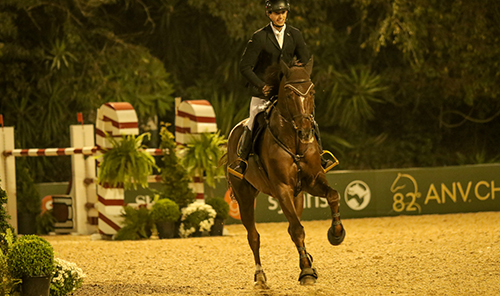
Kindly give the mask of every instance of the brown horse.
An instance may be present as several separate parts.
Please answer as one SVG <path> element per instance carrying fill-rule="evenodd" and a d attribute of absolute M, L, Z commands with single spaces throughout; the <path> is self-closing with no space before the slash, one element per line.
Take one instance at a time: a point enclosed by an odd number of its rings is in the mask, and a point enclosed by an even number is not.
<path fill-rule="evenodd" d="M 267 289 L 266 277 L 262 268 L 259 252 L 260 244 L 260 236 L 256 229 L 254 214 L 254 202 L 258 193 L 262 192 L 277 199 L 289 223 L 288 231 L 298 250 L 301 272 L 299 278 L 300 284 L 315 284 L 317 276 L 311 257 L 304 244 L 305 232 L 300 220 L 303 209 L 303 192 L 328 199 L 332 214 L 332 224 L 328 232 L 328 239 L 332 245 L 339 245 L 345 237 L 345 231 L 340 221 L 338 192 L 329 186 L 321 165 L 319 148 L 314 131 L 314 86 L 310 78 L 313 63 L 312 59 L 304 66 L 289 66 L 281 62 L 281 78 L 275 88 L 279 90 L 277 99 L 266 115 L 267 124 L 263 131 L 257 136 L 244 178 L 240 179 L 228 173 L 227 178 L 235 198 L 238 202 L 242 221 L 248 233 L 248 241 L 253 253 L 256 266 L 255 285 Z M 243 131 L 245 120 L 233 128 L 228 139 L 227 162 L 231 163 L 237 159 L 238 142 Z"/>

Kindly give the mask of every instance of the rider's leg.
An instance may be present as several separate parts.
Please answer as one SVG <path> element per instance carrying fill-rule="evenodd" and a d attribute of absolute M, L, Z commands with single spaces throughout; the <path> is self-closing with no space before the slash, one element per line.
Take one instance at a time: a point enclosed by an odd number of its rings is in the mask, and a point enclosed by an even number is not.
<path fill-rule="evenodd" d="M 238 159 L 228 166 L 228 172 L 232 174 L 241 179 L 242 179 L 248 165 L 247 161 L 249 154 L 251 150 L 252 140 L 252 131 L 255 117 L 266 105 L 266 100 L 256 97 L 252 97 L 250 107 L 249 118 L 244 129 L 244 131 L 240 138 L 238 146 Z"/>
<path fill-rule="evenodd" d="M 314 121 L 314 124 L 315 132 L 319 148 L 321 156 L 321 165 L 325 173 L 329 171 L 331 169 L 338 164 L 338 162 L 329 151 L 323 151 L 322 143 L 320 134 L 319 127 L 316 121 Z"/>

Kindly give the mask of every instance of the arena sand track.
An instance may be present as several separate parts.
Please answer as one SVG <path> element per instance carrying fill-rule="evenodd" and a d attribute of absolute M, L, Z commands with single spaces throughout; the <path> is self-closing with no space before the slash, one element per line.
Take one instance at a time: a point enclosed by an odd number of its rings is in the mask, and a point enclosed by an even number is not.
<path fill-rule="evenodd" d="M 261 256 L 270 290 L 258 290 L 253 287 L 254 262 L 246 238 L 246 232 L 242 225 L 228 225 L 229 236 L 162 240 L 154 239 L 143 241 L 91 241 L 89 236 L 47 236 L 54 247 L 57 257 L 76 263 L 87 275 L 84 285 L 74 295 L 500 295 L 500 212 L 479 213 L 444 215 L 406 216 L 383 218 L 347 219 L 343 221 L 347 232 L 346 240 L 338 247 L 329 246 L 326 235 L 330 221 L 303 222 L 306 232 L 306 242 L 318 271 L 319 277 L 316 285 L 308 287 L 300 286 L 298 280 L 299 270 L 297 252 L 288 235 L 286 223 L 270 223 L 257 225 L 261 235 Z"/>

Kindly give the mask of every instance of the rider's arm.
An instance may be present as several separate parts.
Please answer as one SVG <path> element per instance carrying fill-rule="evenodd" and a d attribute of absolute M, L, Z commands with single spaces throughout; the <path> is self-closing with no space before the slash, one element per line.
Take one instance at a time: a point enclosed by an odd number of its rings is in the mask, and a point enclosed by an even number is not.
<path fill-rule="evenodd" d="M 253 71 L 257 63 L 262 50 L 263 42 L 264 41 L 260 40 L 257 32 L 249 41 L 243 53 L 240 64 L 240 71 L 249 83 L 260 90 L 265 86 L 265 82 L 260 79 Z"/>
<path fill-rule="evenodd" d="M 295 30 L 294 35 L 294 39 L 296 44 L 295 53 L 294 53 L 297 58 L 301 63 L 305 64 L 309 61 L 310 57 L 310 54 L 308 49 L 301 32 L 299 30 Z"/>

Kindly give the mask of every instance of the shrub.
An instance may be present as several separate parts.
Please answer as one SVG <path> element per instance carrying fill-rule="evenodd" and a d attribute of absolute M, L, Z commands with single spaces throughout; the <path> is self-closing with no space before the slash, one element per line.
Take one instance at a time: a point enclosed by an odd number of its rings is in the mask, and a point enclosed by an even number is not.
<path fill-rule="evenodd" d="M 11 275 L 15 278 L 45 276 L 50 276 L 54 270 L 54 254 L 52 246 L 44 239 L 35 235 L 24 235 L 15 241 L 7 255 L 7 261 Z"/>
<path fill-rule="evenodd" d="M 229 204 L 222 198 L 214 197 L 216 198 L 209 198 L 205 200 L 206 204 L 209 204 L 216 211 L 217 215 L 215 218 L 226 220 L 229 216 Z"/>
<path fill-rule="evenodd" d="M 15 238 L 10 228 L 8 228 L 5 233 L 0 233 L 0 237 L 4 239 L 5 245 L 5 249 L 0 248 L 0 295 L 10 295 L 11 291 L 20 283 L 20 280 L 12 278 L 9 271 L 7 261 L 7 252 L 11 249 L 13 242 Z"/>
<path fill-rule="evenodd" d="M 36 220 L 37 222 L 37 230 L 39 234 L 49 234 L 49 233 L 54 231 L 55 229 L 55 224 L 58 220 L 52 215 L 53 210 L 49 210 L 37 216 Z"/>
<path fill-rule="evenodd" d="M 178 220 L 181 214 L 179 207 L 175 202 L 169 199 L 161 199 L 156 201 L 154 205 L 152 206 L 151 215 L 153 222 L 158 222 L 169 221 L 174 222 Z"/>
<path fill-rule="evenodd" d="M 10 217 L 7 213 L 4 204 L 7 204 L 7 199 L 6 191 L 4 191 L 0 186 L 0 233 L 5 233 L 7 228 L 11 227 L 10 226 L 7 221 Z M 1 178 L 0 181 L 1 183 Z"/>
<path fill-rule="evenodd" d="M 194 202 L 196 195 L 189 186 L 189 183 L 193 181 L 188 175 L 187 171 L 180 163 L 180 161 L 175 152 L 177 144 L 176 144 L 175 139 L 172 133 L 167 130 L 169 124 L 163 122 L 160 132 L 161 140 L 160 147 L 164 152 L 161 165 L 161 174 L 163 187 L 159 193 L 161 199 L 169 198 L 179 205 L 179 208 L 187 207 L 190 203 Z"/>
<path fill-rule="evenodd" d="M 41 199 L 40 194 L 35 186 L 35 182 L 33 178 L 33 172 L 28 169 L 27 160 L 25 159 L 20 159 L 18 164 L 16 166 L 16 173 L 17 203 L 18 213 L 23 213 L 35 215 L 39 214 L 41 210 Z"/>
<path fill-rule="evenodd" d="M 11 235 L 14 231 L 14 228 L 10 225 L 7 219 L 11 219 L 9 215 L 7 215 L 7 211 L 5 208 L 4 204 L 7 204 L 7 194 L 0 186 L 0 250 L 7 254 L 7 243 L 5 234 L 9 231 L 10 231 Z"/>
<path fill-rule="evenodd" d="M 115 237 L 116 240 L 133 240 L 146 239 L 150 237 L 152 233 L 151 230 L 153 226 L 149 211 L 146 207 L 140 207 L 136 209 L 130 206 L 125 206 L 122 216 L 124 219 L 124 226 L 117 233 Z"/>
<path fill-rule="evenodd" d="M 1 235 L 7 233 L 7 230 L 10 230 L 12 234 L 14 230 L 12 226 L 8 223 L 7 219 L 11 219 L 10 218 L 6 211 L 6 206 L 8 198 L 5 191 L 0 187 L 0 251 L 2 251 L 3 250 L 6 254 L 7 246 L 7 242 L 5 238 L 5 235 Z"/>
<path fill-rule="evenodd" d="M 7 281 L 10 281 L 9 277 L 8 279 L 9 274 L 8 269 L 6 258 L 1 248 L 0 251 L 0 295 L 4 295 L 8 293 L 7 287 L 5 287 L 7 283 Z"/>

